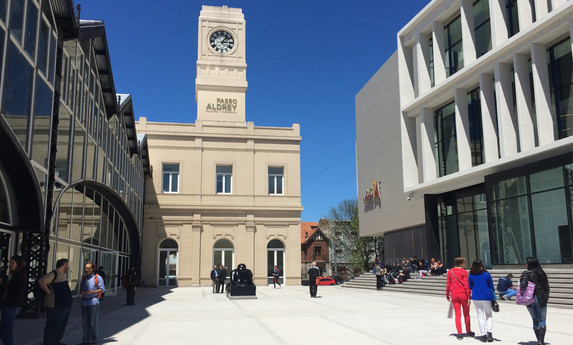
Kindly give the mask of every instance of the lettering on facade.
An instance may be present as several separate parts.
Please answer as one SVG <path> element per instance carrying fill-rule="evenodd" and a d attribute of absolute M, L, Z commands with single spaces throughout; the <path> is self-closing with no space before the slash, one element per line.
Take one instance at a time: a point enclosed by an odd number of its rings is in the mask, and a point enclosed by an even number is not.
<path fill-rule="evenodd" d="M 215 113 L 229 113 L 234 114 L 236 113 L 237 103 L 237 99 L 227 98 L 217 98 L 217 99 L 216 103 L 208 103 L 206 107 L 206 112 Z"/>

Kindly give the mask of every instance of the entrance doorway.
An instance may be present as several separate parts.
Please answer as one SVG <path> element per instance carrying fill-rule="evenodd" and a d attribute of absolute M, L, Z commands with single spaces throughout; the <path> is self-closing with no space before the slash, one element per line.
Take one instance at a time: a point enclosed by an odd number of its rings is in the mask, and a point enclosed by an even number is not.
<path fill-rule="evenodd" d="M 178 244 L 172 239 L 167 239 L 161 242 L 159 250 L 158 284 L 156 285 L 159 287 L 173 287 L 177 286 L 177 266 L 178 248 Z"/>
<path fill-rule="evenodd" d="M 213 265 L 217 265 L 218 268 L 221 263 L 227 268 L 227 278 L 225 284 L 229 281 L 230 274 L 234 267 L 234 248 L 232 242 L 226 239 L 220 239 L 214 244 L 213 253 Z"/>
<path fill-rule="evenodd" d="M 267 246 L 267 259 L 268 285 L 274 285 L 274 266 L 277 266 L 279 270 L 279 274 L 278 283 L 284 284 L 284 246 L 282 242 L 278 239 L 274 239 L 269 242 Z"/>

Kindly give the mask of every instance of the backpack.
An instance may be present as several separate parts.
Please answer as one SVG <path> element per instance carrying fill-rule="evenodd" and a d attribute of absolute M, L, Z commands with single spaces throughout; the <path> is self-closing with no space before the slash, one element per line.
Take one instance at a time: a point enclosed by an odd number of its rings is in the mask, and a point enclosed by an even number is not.
<path fill-rule="evenodd" d="M 94 281 L 96 289 L 98 289 L 99 285 L 98 284 L 98 274 L 96 273 L 94 277 Z M 100 293 L 102 292 L 98 293 L 98 300 L 101 300 L 102 298 L 102 293 Z"/>
<path fill-rule="evenodd" d="M 46 292 L 40 287 L 39 283 L 39 279 L 36 279 L 35 284 L 34 282 L 33 293 L 35 302 L 41 307 L 39 308 L 43 308 L 44 300 L 45 300 Z M 54 273 L 54 277 L 50 283 L 47 285 L 51 286 L 56 279 L 57 278 L 57 274 L 56 270 L 51 271 Z"/>

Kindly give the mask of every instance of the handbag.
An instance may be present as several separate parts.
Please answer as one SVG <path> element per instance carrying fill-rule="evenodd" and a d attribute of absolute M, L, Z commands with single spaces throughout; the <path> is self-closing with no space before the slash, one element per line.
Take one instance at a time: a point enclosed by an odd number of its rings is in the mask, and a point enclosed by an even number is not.
<path fill-rule="evenodd" d="M 535 289 L 535 285 L 533 282 L 529 281 L 527 287 L 521 287 L 521 284 L 520 286 L 517 290 L 516 299 L 516 304 L 521 305 L 529 306 L 530 305 L 535 301 L 535 295 L 534 293 Z"/>
<path fill-rule="evenodd" d="M 453 317 L 454 311 L 453 303 L 450 300 L 449 307 L 447 315 L 447 318 L 450 319 Z"/>
<path fill-rule="evenodd" d="M 493 295 L 493 299 L 491 300 L 491 304 L 493 312 L 499 312 L 500 308 L 498 302 L 497 303 L 497 298 L 493 290 L 490 290 Z"/>

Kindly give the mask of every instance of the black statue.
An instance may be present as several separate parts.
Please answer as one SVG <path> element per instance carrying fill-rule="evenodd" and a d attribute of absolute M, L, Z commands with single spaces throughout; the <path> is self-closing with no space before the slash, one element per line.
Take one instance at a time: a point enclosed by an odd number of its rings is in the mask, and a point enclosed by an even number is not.
<path fill-rule="evenodd" d="M 234 286 L 250 286 L 254 285 L 253 282 L 252 278 L 253 274 L 252 274 L 251 270 L 247 269 L 245 264 L 239 264 L 237 268 L 238 269 L 233 270 L 231 274 L 231 285 Z"/>
<path fill-rule="evenodd" d="M 253 275 L 251 270 L 247 269 L 245 264 L 239 264 L 237 268 L 232 271 L 231 276 L 231 281 L 227 287 L 227 295 L 229 298 L 233 297 L 238 298 L 256 298 L 256 287 L 253 283 Z"/>

